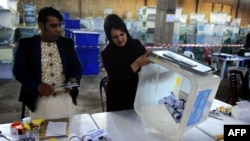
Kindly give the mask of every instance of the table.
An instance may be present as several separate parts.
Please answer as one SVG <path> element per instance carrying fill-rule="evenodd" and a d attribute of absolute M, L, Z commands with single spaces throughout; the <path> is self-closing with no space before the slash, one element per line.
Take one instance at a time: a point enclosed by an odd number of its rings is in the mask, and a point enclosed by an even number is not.
<path fill-rule="evenodd" d="M 242 61 L 243 63 L 241 64 L 245 64 L 244 63 L 244 61 L 248 58 L 244 57 L 242 57 L 235 55 L 223 53 L 218 53 L 220 54 L 215 54 L 210 56 L 211 58 L 211 67 L 213 64 L 213 62 L 218 61 L 216 62 L 221 61 L 223 61 L 220 74 L 221 79 L 223 80 L 225 74 L 226 68 L 226 66 L 227 62 L 231 61 L 235 61 L 236 63 L 235 67 L 236 66 L 239 66 L 240 61 Z M 219 57 L 221 56 L 226 56 L 224 57 Z"/>
<path fill-rule="evenodd" d="M 88 114 L 78 114 L 80 115 L 75 115 L 69 118 L 69 121 L 70 133 L 76 133 L 74 134 L 80 135 L 87 132 L 92 130 L 97 129 L 97 127 L 94 122 L 90 115 Z M 8 123 L 6 124 L 0 124 L 0 129 L 4 135 L 5 135 L 12 138 L 14 140 L 16 139 L 15 135 L 11 134 L 10 131 L 10 124 L 12 123 Z M 62 138 L 57 138 L 58 141 L 69 141 L 68 137 L 60 137 Z M 0 137 L 0 141 L 6 141 L 5 139 Z M 44 141 L 46 141 L 45 139 Z"/>
<path fill-rule="evenodd" d="M 118 141 L 116 140 L 123 141 L 166 141 L 166 137 L 162 134 L 154 129 L 146 123 L 138 116 L 134 110 L 125 110 L 123 111 L 112 112 L 96 113 L 91 115 L 98 127 L 103 129 L 107 132 L 109 136 L 107 140 Z M 200 140 L 209 141 L 213 141 L 214 139 L 210 137 L 201 131 L 197 128 L 194 127 L 184 133 L 183 137 L 183 141 L 202 141 Z"/>
<path fill-rule="evenodd" d="M 237 56 L 238 58 L 242 59 L 240 64 L 239 65 L 240 67 L 244 67 L 245 65 L 245 61 L 246 61 L 250 60 L 250 57 Z"/>
<path fill-rule="evenodd" d="M 123 110 L 125 111 L 110 112 L 96 113 L 91 115 L 87 114 L 81 114 L 70 117 L 69 122 L 70 129 L 70 133 L 75 133 L 79 135 L 98 128 L 103 129 L 108 133 L 107 141 L 136 141 L 140 140 L 147 141 L 166 141 L 166 137 L 162 134 L 153 128 L 145 122 L 138 116 L 134 110 Z M 184 132 L 182 141 L 202 141 L 200 140 L 209 141 L 215 141 L 215 135 L 219 134 L 223 134 L 223 124 L 249 124 L 250 120 L 246 121 L 238 120 L 231 117 L 222 115 L 221 118 L 224 120 L 219 120 L 208 116 L 207 120 L 192 128 Z M 10 136 L 14 137 L 10 133 L 10 122 L 5 124 L 0 124 L 0 129 L 4 135 Z M 221 106 L 232 106 L 219 100 L 214 99 L 213 104 L 212 102 L 211 110 Z M 57 138 L 58 141 L 66 141 L 70 140 L 66 137 L 61 138 Z M 6 141 L 5 139 L 0 137 L 0 141 Z M 171 128 L 170 126 L 166 128 Z"/>
<path fill-rule="evenodd" d="M 158 141 L 166 141 L 166 137 L 162 134 L 154 129 L 146 123 L 138 116 L 134 110 L 125 110 L 123 111 L 112 112 L 96 113 L 91 115 L 95 122 L 98 128 L 104 129 L 108 133 L 109 137 L 107 140 L 116 141 L 116 140 L 123 141 L 136 141 L 140 140 L 147 141 L 157 140 Z M 218 134 L 223 134 L 223 128 L 224 124 L 249 124 L 249 122 L 238 120 L 228 116 L 221 116 L 223 120 L 219 120 L 208 116 L 207 120 L 188 130 L 183 134 L 183 141 L 202 141 L 200 140 L 209 141 L 215 141 Z M 220 106 L 230 106 L 230 105 L 221 101 L 215 99 L 210 109 L 214 109 Z M 172 127 L 167 127 L 170 128 Z"/>
<path fill-rule="evenodd" d="M 219 118 L 223 120 L 215 119 L 217 118 L 208 117 L 206 121 L 203 122 L 196 126 L 199 129 L 204 132 L 208 135 L 213 138 L 216 138 L 216 135 L 219 135 L 224 133 L 224 125 L 230 124 L 231 125 L 248 125 L 250 124 L 250 120 L 246 120 L 246 121 L 236 119 L 230 116 L 225 115 L 221 114 L 220 114 Z M 214 99 L 214 101 L 212 105 L 211 109 L 216 109 L 218 107 L 223 106 L 225 107 L 232 106 L 219 100 Z"/>

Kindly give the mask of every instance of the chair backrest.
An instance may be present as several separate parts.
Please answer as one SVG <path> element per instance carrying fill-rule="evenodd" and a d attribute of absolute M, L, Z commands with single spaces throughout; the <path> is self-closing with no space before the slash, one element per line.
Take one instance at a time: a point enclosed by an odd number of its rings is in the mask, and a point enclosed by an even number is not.
<path fill-rule="evenodd" d="M 195 59 L 194 53 L 190 51 L 184 51 L 183 55 L 184 53 L 184 55 L 193 59 Z"/>
<path fill-rule="evenodd" d="M 238 74 L 239 75 L 241 80 L 241 84 L 243 83 L 243 79 L 244 77 L 242 71 L 236 70 L 230 70 L 229 73 L 230 89 L 230 94 L 227 100 L 227 103 L 232 103 L 230 104 L 235 105 L 238 100 L 239 95 L 237 90 L 238 88 L 239 81 L 238 83 L 237 78 Z"/>

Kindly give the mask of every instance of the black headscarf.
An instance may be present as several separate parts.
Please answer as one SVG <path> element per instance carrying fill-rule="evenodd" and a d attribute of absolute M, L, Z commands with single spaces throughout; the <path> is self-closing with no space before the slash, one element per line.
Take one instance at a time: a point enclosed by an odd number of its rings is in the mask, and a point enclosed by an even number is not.
<path fill-rule="evenodd" d="M 110 44 L 114 45 L 114 44 L 111 38 L 111 30 L 114 29 L 119 29 L 125 32 L 127 35 L 128 42 L 132 40 L 132 39 L 128 31 L 125 23 L 124 22 L 118 15 L 114 14 L 112 14 L 108 15 L 105 19 L 104 24 L 104 29 L 106 36 L 109 41 Z"/>

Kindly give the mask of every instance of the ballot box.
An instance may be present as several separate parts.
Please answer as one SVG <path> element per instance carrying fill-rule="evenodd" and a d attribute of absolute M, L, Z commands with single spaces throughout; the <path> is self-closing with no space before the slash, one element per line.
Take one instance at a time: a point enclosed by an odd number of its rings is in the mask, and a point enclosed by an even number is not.
<path fill-rule="evenodd" d="M 167 140 L 174 141 L 180 141 L 184 133 L 191 128 L 204 121 L 208 116 L 209 111 L 221 80 L 219 76 L 213 74 L 216 70 L 213 68 L 194 59 L 192 59 L 170 49 L 167 50 L 155 51 L 148 57 L 153 62 L 148 65 L 142 67 L 134 105 L 136 113 L 141 117 L 142 123 L 145 122 L 165 135 Z"/>

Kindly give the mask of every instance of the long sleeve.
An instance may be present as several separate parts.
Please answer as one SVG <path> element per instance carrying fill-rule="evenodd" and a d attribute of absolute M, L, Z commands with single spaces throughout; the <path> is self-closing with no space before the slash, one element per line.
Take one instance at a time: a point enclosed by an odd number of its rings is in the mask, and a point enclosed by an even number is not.
<path fill-rule="evenodd" d="M 138 57 L 144 53 L 145 52 L 145 48 L 142 46 L 138 40 L 132 40 L 134 41 L 128 45 L 131 45 L 126 48 L 117 48 L 108 46 L 103 50 L 101 54 L 103 63 L 106 70 L 110 79 L 111 83 L 114 82 L 113 86 L 114 85 L 129 85 L 127 84 L 132 83 L 137 79 L 138 75 L 136 71 L 136 73 L 134 73 L 131 67 L 131 65 L 136 59 Z"/>

